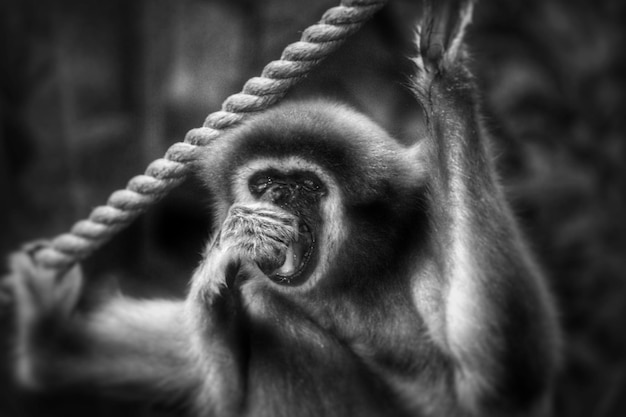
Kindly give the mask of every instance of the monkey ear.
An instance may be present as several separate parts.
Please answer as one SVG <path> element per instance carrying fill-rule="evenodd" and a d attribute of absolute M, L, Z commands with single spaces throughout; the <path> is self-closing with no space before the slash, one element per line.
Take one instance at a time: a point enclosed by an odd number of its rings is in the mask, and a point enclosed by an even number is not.
<path fill-rule="evenodd" d="M 457 62 L 464 54 L 464 47 L 463 42 L 465 31 L 472 18 L 474 0 L 424 0 L 424 7 L 421 20 L 418 25 L 417 42 L 419 56 L 415 61 L 421 71 L 433 73 L 444 71 Z"/>

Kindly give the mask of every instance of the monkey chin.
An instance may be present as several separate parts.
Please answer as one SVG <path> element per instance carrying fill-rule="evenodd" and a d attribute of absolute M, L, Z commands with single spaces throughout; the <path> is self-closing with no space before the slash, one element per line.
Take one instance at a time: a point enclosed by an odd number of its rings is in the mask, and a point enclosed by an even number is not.
<path fill-rule="evenodd" d="M 312 230 L 305 222 L 301 220 L 298 228 L 299 232 L 295 240 L 291 241 L 284 256 L 284 262 L 276 269 L 266 274 L 272 281 L 280 285 L 289 286 L 297 286 L 303 284 L 307 280 L 310 275 L 312 267 L 315 263 L 314 261 L 315 247 L 315 234 Z"/>

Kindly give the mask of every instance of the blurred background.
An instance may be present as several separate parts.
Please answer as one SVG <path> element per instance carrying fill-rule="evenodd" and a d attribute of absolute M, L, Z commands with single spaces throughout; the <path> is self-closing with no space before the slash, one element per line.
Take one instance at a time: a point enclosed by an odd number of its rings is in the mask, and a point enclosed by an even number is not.
<path fill-rule="evenodd" d="M 315 22 L 337 0 L 179 0 L 59 0 L 52 2 L 29 0 L 0 0 L 0 257 L 27 241 L 61 234 L 145 167 L 202 120 L 271 60 L 277 59 L 284 46 L 298 39 L 303 28 Z M 566 337 L 565 367 L 558 385 L 556 408 L 558 416 L 626 416 L 626 29 L 626 2 L 619 0 L 481 0 L 469 36 L 475 73 L 482 88 L 486 122 L 495 135 L 498 163 L 512 204 L 556 294 Z M 409 49 L 410 25 L 419 9 L 418 1 L 392 0 L 391 4 L 291 94 L 295 96 L 328 95 L 355 105 L 403 140 L 419 122 L 418 110 L 404 88 L 410 69 L 405 57 Z M 87 261 L 86 270 L 95 284 L 115 274 L 123 290 L 137 296 L 181 296 L 210 227 L 207 195 L 192 178 Z M 104 399 L 79 393 L 37 396 L 16 390 L 9 377 L 11 326 L 10 306 L 0 308 L 0 416 L 171 416 L 180 412 L 176 407 Z"/>

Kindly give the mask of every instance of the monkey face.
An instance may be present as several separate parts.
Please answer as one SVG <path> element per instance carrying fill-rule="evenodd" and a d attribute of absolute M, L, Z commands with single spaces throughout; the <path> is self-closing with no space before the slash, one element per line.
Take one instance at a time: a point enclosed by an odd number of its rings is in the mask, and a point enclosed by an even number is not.
<path fill-rule="evenodd" d="M 267 169 L 242 177 L 241 181 L 247 183 L 247 193 L 243 199 L 231 206 L 222 227 L 219 245 L 228 247 L 230 251 L 239 251 L 241 256 L 255 262 L 261 271 L 277 284 L 293 286 L 302 284 L 312 272 L 317 259 L 317 238 L 321 221 L 319 211 L 319 205 L 326 193 L 326 188 L 316 176 L 309 172 L 281 172 L 275 169 Z"/>
<path fill-rule="evenodd" d="M 220 246 L 225 247 L 238 257 L 253 261 L 272 282 L 281 286 L 298 287 L 307 282 L 313 276 L 319 275 L 320 258 L 328 253 L 323 244 L 338 240 L 336 236 L 331 236 L 332 230 L 325 226 L 332 223 L 335 194 L 330 191 L 337 188 L 331 178 L 320 179 L 323 174 L 316 165 L 307 163 L 297 158 L 279 159 L 262 158 L 244 163 L 233 175 L 234 201 L 222 202 L 227 209 L 220 233 Z"/>
<path fill-rule="evenodd" d="M 283 254 L 284 262 L 276 269 L 267 271 L 261 268 L 273 281 L 282 285 L 297 285 L 303 283 L 310 274 L 315 259 L 318 228 L 320 223 L 319 208 L 320 200 L 326 195 L 326 188 L 319 178 L 313 173 L 304 171 L 286 173 L 273 169 L 267 169 L 253 174 L 248 181 L 248 188 L 251 195 L 255 198 L 273 205 L 294 215 L 296 220 L 297 235 L 288 244 L 287 251 Z"/>
<path fill-rule="evenodd" d="M 395 218 L 406 217 L 406 208 L 415 201 L 407 195 L 414 195 L 420 184 L 420 170 L 413 151 L 400 145 L 378 126 L 367 118 L 343 106 L 312 101 L 284 104 L 251 118 L 241 126 L 228 132 L 205 148 L 197 166 L 197 171 L 216 199 L 216 225 L 247 223 L 227 221 L 236 213 L 240 221 L 244 214 L 249 217 L 247 229 L 231 234 L 241 240 L 249 240 L 249 246 L 258 249 L 250 255 L 264 274 L 281 287 L 310 288 L 340 265 L 351 274 L 361 273 L 394 249 L 389 245 L 388 253 L 381 249 L 379 254 L 363 256 L 376 241 L 390 241 L 380 238 L 401 227 Z M 293 237 L 281 241 L 279 246 L 263 243 L 271 241 L 267 237 L 276 233 L 271 228 L 282 227 L 271 219 L 291 217 L 295 220 Z M 263 212 L 271 214 L 265 218 L 259 211 L 262 207 Z"/>

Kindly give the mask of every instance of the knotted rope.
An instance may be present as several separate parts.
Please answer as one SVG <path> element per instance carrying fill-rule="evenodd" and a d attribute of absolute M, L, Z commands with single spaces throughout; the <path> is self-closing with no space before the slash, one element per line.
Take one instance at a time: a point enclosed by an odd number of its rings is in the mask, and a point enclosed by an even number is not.
<path fill-rule="evenodd" d="M 348 37 L 354 33 L 374 14 L 383 7 L 387 0 L 341 0 L 340 5 L 327 10 L 318 23 L 307 28 L 299 41 L 289 45 L 284 49 L 280 60 L 271 62 L 263 69 L 261 76 L 252 78 L 246 82 L 241 92 L 230 96 L 222 103 L 222 110 L 209 115 L 201 128 L 193 129 L 187 133 L 184 142 L 176 143 L 169 148 L 163 157 L 152 162 L 143 174 L 132 178 L 124 189 L 113 192 L 105 205 L 96 207 L 87 218 L 74 224 L 69 233 L 62 234 L 53 239 L 49 246 L 36 253 L 37 262 L 48 268 L 61 269 L 87 257 L 185 180 L 188 172 L 187 164 L 194 159 L 195 150 L 218 137 L 223 130 L 237 124 L 249 113 L 263 110 L 279 101 L 291 87 L 307 74 L 322 60 L 338 48 Z"/>

